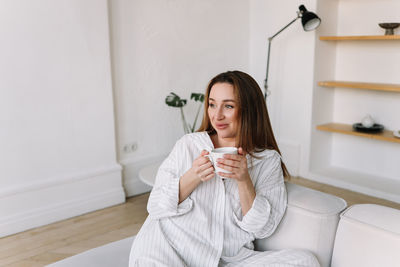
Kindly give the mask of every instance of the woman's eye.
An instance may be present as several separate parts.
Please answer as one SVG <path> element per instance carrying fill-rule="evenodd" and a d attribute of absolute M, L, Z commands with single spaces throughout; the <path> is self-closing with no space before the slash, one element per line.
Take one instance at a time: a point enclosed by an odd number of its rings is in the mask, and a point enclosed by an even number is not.
<path fill-rule="evenodd" d="M 229 109 L 235 108 L 233 107 L 235 106 L 230 105 L 226 105 L 225 107 Z"/>
<path fill-rule="evenodd" d="M 212 103 L 209 103 L 209 107 L 214 108 L 216 106 Z"/>

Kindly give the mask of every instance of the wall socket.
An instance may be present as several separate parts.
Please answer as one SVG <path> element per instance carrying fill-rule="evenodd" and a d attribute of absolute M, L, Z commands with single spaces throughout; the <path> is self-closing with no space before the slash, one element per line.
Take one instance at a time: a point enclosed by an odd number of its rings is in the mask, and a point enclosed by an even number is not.
<path fill-rule="evenodd" d="M 138 149 L 138 145 L 137 142 L 132 142 L 134 143 L 125 144 L 123 148 L 123 152 L 126 153 L 131 153 L 137 150 Z"/>

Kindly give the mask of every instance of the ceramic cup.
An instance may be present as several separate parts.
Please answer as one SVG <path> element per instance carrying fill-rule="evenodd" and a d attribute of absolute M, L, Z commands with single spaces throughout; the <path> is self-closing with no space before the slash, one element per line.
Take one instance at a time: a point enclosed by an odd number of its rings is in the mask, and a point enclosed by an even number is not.
<path fill-rule="evenodd" d="M 215 171 L 215 173 L 221 172 L 228 173 L 232 173 L 228 171 L 221 168 L 217 166 L 217 159 L 222 158 L 224 154 L 238 154 L 237 148 L 235 147 L 223 147 L 221 148 L 214 149 L 210 151 L 209 150 L 209 154 L 205 156 L 208 157 L 212 163 L 214 167 Z"/>
<path fill-rule="evenodd" d="M 374 121 L 371 115 L 369 114 L 367 114 L 362 120 L 362 126 L 367 127 L 365 128 L 369 128 L 373 126 L 374 125 Z"/>

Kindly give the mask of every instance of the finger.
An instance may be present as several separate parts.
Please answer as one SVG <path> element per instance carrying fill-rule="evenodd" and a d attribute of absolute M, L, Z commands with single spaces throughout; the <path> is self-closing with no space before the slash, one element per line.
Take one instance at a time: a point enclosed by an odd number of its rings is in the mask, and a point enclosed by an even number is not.
<path fill-rule="evenodd" d="M 228 154 L 224 154 L 223 157 L 224 159 L 228 159 L 237 161 L 241 161 L 243 157 L 242 155 Z"/>
<path fill-rule="evenodd" d="M 208 173 L 209 172 L 214 172 L 214 168 L 212 164 L 210 163 L 206 163 L 208 164 L 205 164 L 200 167 L 199 166 L 198 173 L 202 174 L 206 172 Z"/>
<path fill-rule="evenodd" d="M 226 178 L 235 179 L 236 175 L 233 173 L 218 172 L 218 175 L 224 178 Z"/>
<path fill-rule="evenodd" d="M 238 168 L 226 165 L 219 163 L 218 162 L 217 166 L 227 171 L 232 172 L 236 169 Z"/>
<path fill-rule="evenodd" d="M 217 162 L 218 163 L 225 165 L 225 166 L 236 167 L 236 168 L 240 166 L 241 162 L 239 161 L 232 160 L 226 159 L 218 159 Z"/>
<path fill-rule="evenodd" d="M 201 152 L 201 156 L 205 156 L 206 155 L 210 153 L 206 150 L 202 150 Z"/>
<path fill-rule="evenodd" d="M 208 175 L 203 178 L 200 179 L 204 182 L 209 180 L 213 178 L 214 178 L 215 174 L 214 176 L 214 173 L 212 173 Z"/>
<path fill-rule="evenodd" d="M 199 166 L 200 166 L 209 162 L 211 162 L 209 158 L 204 156 L 198 156 L 200 157 L 196 159 L 197 162 Z"/>
<path fill-rule="evenodd" d="M 215 172 L 213 168 L 205 170 L 202 174 L 203 174 L 203 177 L 205 177 L 211 174 L 215 174 Z"/>
<path fill-rule="evenodd" d="M 246 153 L 241 146 L 240 148 L 239 146 L 238 153 L 240 155 L 241 155 L 245 156 L 246 154 Z"/>

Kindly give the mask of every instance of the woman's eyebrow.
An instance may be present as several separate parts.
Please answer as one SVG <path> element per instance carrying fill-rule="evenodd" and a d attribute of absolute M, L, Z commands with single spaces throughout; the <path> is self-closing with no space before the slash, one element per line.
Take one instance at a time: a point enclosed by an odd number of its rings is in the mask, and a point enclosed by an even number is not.
<path fill-rule="evenodd" d="M 221 101 L 223 102 L 237 102 L 235 100 L 227 99 L 223 100 Z M 208 99 L 211 101 L 215 101 L 215 99 L 211 98 Z"/>

